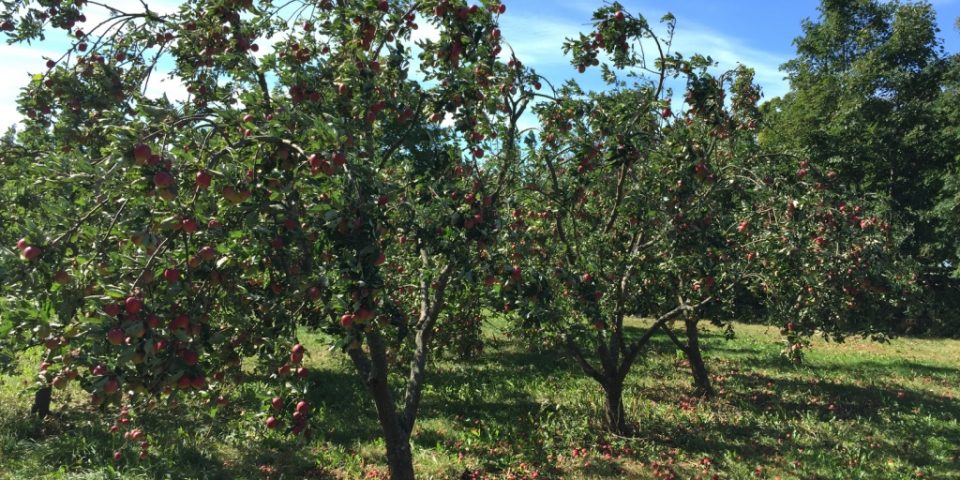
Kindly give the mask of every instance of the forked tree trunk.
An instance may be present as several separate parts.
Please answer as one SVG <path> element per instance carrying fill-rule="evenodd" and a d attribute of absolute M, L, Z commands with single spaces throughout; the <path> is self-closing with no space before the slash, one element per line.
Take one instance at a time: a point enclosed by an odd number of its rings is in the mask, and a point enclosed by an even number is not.
<path fill-rule="evenodd" d="M 689 318 L 685 320 L 687 341 L 686 352 L 691 369 L 694 381 L 694 395 L 707 398 L 711 397 L 715 394 L 710 381 L 709 374 L 705 366 L 701 353 L 699 341 L 698 322 L 696 319 Z"/>
<path fill-rule="evenodd" d="M 610 431 L 616 434 L 626 436 L 631 435 L 631 430 L 626 421 L 626 416 L 622 398 L 623 390 L 623 381 L 618 382 L 614 379 L 607 382 L 603 387 L 605 396 L 604 415 L 605 427 Z"/>
<path fill-rule="evenodd" d="M 409 434 L 403 427 L 387 379 L 385 347 L 379 335 L 374 331 L 369 335 L 370 359 L 368 360 L 360 350 L 350 350 L 350 355 L 358 371 L 364 379 L 365 386 L 373 399 L 386 446 L 387 461 L 391 480 L 414 480 L 414 474 L 412 452 L 409 441 Z"/>

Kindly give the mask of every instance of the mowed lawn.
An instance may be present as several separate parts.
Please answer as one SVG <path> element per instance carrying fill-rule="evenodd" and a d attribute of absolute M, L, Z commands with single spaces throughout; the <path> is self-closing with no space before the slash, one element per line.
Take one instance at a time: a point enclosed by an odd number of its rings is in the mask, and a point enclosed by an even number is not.
<path fill-rule="evenodd" d="M 841 345 L 816 341 L 803 366 L 796 366 L 779 358 L 779 334 L 774 328 L 736 325 L 737 338 L 726 340 L 720 328 L 709 327 L 703 340 L 706 358 L 720 396 L 708 402 L 689 397 L 689 371 L 662 334 L 629 377 L 625 408 L 640 430 L 636 438 L 608 437 L 598 427 L 601 391 L 563 354 L 513 339 L 491 324 L 484 354 L 467 361 L 440 360 L 432 364 L 413 446 L 419 478 L 572 479 L 666 478 L 897 479 L 913 478 L 960 479 L 960 340 L 897 339 L 887 345 L 852 339 Z M 93 412 L 81 390 L 55 391 L 55 418 L 40 423 L 28 417 L 37 358 L 22 358 L 19 376 L 0 377 L 0 478 L 172 478 L 326 479 L 385 478 L 385 464 L 373 407 L 343 354 L 327 349 L 328 340 L 307 334 L 312 387 L 309 393 L 315 428 L 309 438 L 294 438 L 262 427 L 270 386 L 251 375 L 243 384 L 182 402 L 169 413 L 136 412 L 136 423 L 149 434 L 151 455 L 140 461 L 136 448 L 128 444 L 119 463 L 111 455 L 125 441 L 107 431 L 116 416 Z M 231 403 L 215 409 L 208 400 L 223 393 Z"/>

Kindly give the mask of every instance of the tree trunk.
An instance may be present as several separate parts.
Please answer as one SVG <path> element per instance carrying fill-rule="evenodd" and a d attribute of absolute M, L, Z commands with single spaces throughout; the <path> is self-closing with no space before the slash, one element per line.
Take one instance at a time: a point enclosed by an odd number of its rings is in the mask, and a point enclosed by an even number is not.
<path fill-rule="evenodd" d="M 622 399 L 623 385 L 623 381 L 610 380 L 603 387 L 605 398 L 605 402 L 604 419 L 606 428 L 613 433 L 626 436 L 631 434 L 631 430 L 627 424 L 625 411 Z"/>
<path fill-rule="evenodd" d="M 707 398 L 714 396 L 714 391 L 711 384 L 708 371 L 705 366 L 700 350 L 698 330 L 698 320 L 689 318 L 685 320 L 687 339 L 686 353 L 689 361 L 694 381 L 694 395 Z"/>
<path fill-rule="evenodd" d="M 368 391 L 374 399 L 378 418 L 383 433 L 391 480 L 411 480 L 415 479 L 409 437 L 410 433 L 404 429 L 387 380 L 387 371 L 386 350 L 379 333 L 374 330 L 368 334 L 370 354 L 369 360 L 360 349 L 347 351 L 364 380 Z"/>
<path fill-rule="evenodd" d="M 391 480 L 415 480 L 412 454 L 408 435 L 401 435 L 402 438 L 392 438 L 385 433 L 388 466 Z"/>
<path fill-rule="evenodd" d="M 52 391 L 50 387 L 45 387 L 40 389 L 35 393 L 35 397 L 33 405 L 31 409 L 31 413 L 36 415 L 42 419 L 46 417 L 50 414 L 50 408 L 52 395 Z"/>

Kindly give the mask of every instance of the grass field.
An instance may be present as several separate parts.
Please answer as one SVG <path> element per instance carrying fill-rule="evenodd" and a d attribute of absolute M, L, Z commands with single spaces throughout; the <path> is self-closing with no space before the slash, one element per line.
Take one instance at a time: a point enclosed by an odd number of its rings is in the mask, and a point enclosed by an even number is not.
<path fill-rule="evenodd" d="M 816 342 L 804 365 L 797 367 L 779 358 L 778 332 L 764 327 L 737 325 L 737 338 L 726 341 L 719 329 L 708 330 L 703 339 L 706 358 L 720 395 L 710 402 L 689 398 L 689 372 L 671 346 L 659 338 L 649 356 L 631 373 L 625 395 L 626 409 L 641 433 L 635 438 L 610 438 L 599 430 L 600 389 L 561 354 L 530 351 L 491 327 L 484 355 L 466 362 L 439 361 L 432 364 L 414 440 L 415 460 L 420 479 L 474 478 L 519 479 L 717 478 L 846 479 L 960 479 L 960 341 L 901 339 L 882 345 L 856 339 L 840 345 Z M 327 352 L 323 339 L 307 336 L 314 385 L 310 394 L 316 427 L 310 439 L 296 439 L 262 428 L 267 386 L 255 379 L 224 393 L 232 402 L 221 409 L 182 407 L 162 416 L 141 412 L 137 422 L 150 434 L 151 456 L 140 461 L 132 447 L 117 464 L 111 454 L 123 441 L 106 430 L 111 421 L 85 406 L 86 396 L 78 391 L 55 392 L 55 418 L 40 423 L 28 417 L 36 358 L 22 358 L 21 376 L 0 378 L 0 478 L 160 478 L 289 479 L 312 478 L 384 478 L 385 464 L 373 407 L 342 353 Z"/>

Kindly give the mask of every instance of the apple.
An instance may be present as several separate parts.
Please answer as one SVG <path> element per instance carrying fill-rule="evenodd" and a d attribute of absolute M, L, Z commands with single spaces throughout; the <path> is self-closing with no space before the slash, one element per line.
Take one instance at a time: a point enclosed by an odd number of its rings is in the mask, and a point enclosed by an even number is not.
<path fill-rule="evenodd" d="M 309 376 L 309 372 L 307 368 L 305 367 L 299 367 L 296 372 L 297 376 L 300 378 L 304 379 L 308 377 Z"/>
<path fill-rule="evenodd" d="M 202 170 L 196 173 L 195 182 L 198 188 L 202 189 L 206 189 L 210 186 L 212 179 L 211 174 L 205 170 Z"/>
<path fill-rule="evenodd" d="M 182 390 L 186 390 L 190 388 L 192 384 L 191 379 L 185 375 L 182 375 L 177 381 L 177 387 Z"/>
<path fill-rule="evenodd" d="M 113 460 L 116 462 L 118 462 L 122 459 L 122 455 L 120 451 L 115 451 L 113 454 Z"/>
<path fill-rule="evenodd" d="M 32 261 L 39 257 L 42 251 L 37 247 L 33 246 L 27 246 L 22 250 L 21 254 L 23 258 L 29 261 Z"/>
<path fill-rule="evenodd" d="M 17 241 L 16 245 L 17 247 L 21 252 L 29 246 L 29 243 L 26 238 L 21 238 L 21 239 Z"/>
<path fill-rule="evenodd" d="M 295 407 L 295 411 L 303 415 L 307 414 L 309 412 L 310 406 L 308 402 L 304 400 L 302 400 L 297 403 Z"/>
<path fill-rule="evenodd" d="M 142 308 L 142 300 L 136 297 L 132 296 L 125 299 L 125 309 L 127 313 L 132 314 L 136 314 L 140 312 Z"/>
<path fill-rule="evenodd" d="M 205 261 L 209 261 L 214 259 L 216 255 L 216 251 L 213 247 L 209 246 L 203 246 L 198 252 L 200 257 Z"/>
<path fill-rule="evenodd" d="M 302 344 L 296 343 L 291 349 L 291 353 L 304 353 L 305 349 L 305 348 Z"/>
<path fill-rule="evenodd" d="M 592 277 L 590 273 L 584 273 L 582 276 L 582 282 L 585 283 L 589 283 L 593 281 Z"/>
<path fill-rule="evenodd" d="M 522 271 L 520 267 L 518 266 L 513 266 L 511 273 L 511 277 L 515 280 L 520 280 L 520 279 L 522 275 Z"/>
<path fill-rule="evenodd" d="M 308 297 L 312 300 L 316 301 L 315 300 L 319 299 L 321 295 L 321 291 L 318 287 L 314 286 L 308 289 Z"/>
<path fill-rule="evenodd" d="M 145 144 L 140 143 L 135 146 L 133 151 L 134 159 L 137 164 L 142 165 L 146 164 L 152 154 L 152 152 L 149 146 Z"/>
<path fill-rule="evenodd" d="M 164 279 L 169 283 L 175 283 L 179 281 L 180 277 L 180 273 L 178 269 L 174 268 L 166 268 L 163 273 Z"/>
<path fill-rule="evenodd" d="M 377 257 L 373 263 L 374 266 L 379 266 L 383 265 L 386 261 L 386 257 L 384 252 L 380 251 Z"/>
<path fill-rule="evenodd" d="M 348 313 L 341 316 L 340 321 L 341 325 L 345 328 L 351 328 L 352 325 L 354 320 L 354 315 Z"/>
<path fill-rule="evenodd" d="M 275 416 L 271 416 L 266 419 L 265 425 L 266 424 L 267 429 L 275 429 L 279 427 L 279 420 L 274 417 Z"/>
<path fill-rule="evenodd" d="M 190 350 L 184 350 L 180 356 L 186 365 L 192 366 L 197 364 L 199 357 L 198 353 L 194 351 Z"/>
<path fill-rule="evenodd" d="M 195 219 L 191 218 L 184 218 L 181 223 L 181 227 L 183 231 L 189 234 L 195 233 L 198 228 L 198 223 Z"/>
<path fill-rule="evenodd" d="M 64 376 L 58 375 L 52 379 L 52 386 L 57 389 L 61 389 L 65 388 L 68 382 L 68 378 Z"/>
<path fill-rule="evenodd" d="M 354 315 L 354 321 L 364 322 L 373 318 L 374 316 L 373 312 L 365 308 L 360 308 Z"/>
<path fill-rule="evenodd" d="M 616 12 L 614 16 L 615 20 L 620 21 L 624 21 L 626 16 L 624 11 L 620 10 Z"/>
<path fill-rule="evenodd" d="M 665 107 L 661 112 L 661 114 L 662 118 L 666 119 L 672 116 L 672 111 L 670 107 Z"/>
<path fill-rule="evenodd" d="M 171 322 L 171 330 L 179 330 L 186 329 L 189 325 L 189 317 L 184 314 L 180 314 L 174 318 Z"/>
<path fill-rule="evenodd" d="M 111 395 L 115 393 L 119 390 L 119 384 L 116 379 L 110 378 L 105 381 L 103 385 L 103 392 L 108 395 Z"/>
<path fill-rule="evenodd" d="M 737 232 L 741 233 L 745 232 L 749 227 L 749 222 L 745 220 L 740 222 L 737 228 Z"/>
<path fill-rule="evenodd" d="M 201 375 L 191 378 L 191 384 L 193 388 L 199 390 L 203 389 L 206 385 L 205 378 Z"/>
<path fill-rule="evenodd" d="M 54 274 L 53 281 L 59 284 L 67 284 L 71 282 L 71 277 L 69 273 L 64 270 L 60 270 Z"/>
<path fill-rule="evenodd" d="M 165 189 L 173 185 L 174 181 L 173 177 L 169 173 L 164 171 L 160 171 L 153 176 L 153 181 L 154 185 L 158 188 Z"/>
<path fill-rule="evenodd" d="M 107 337 L 108 341 L 113 345 L 120 345 L 124 343 L 125 335 L 124 330 L 118 327 L 115 327 L 108 332 Z"/>
<path fill-rule="evenodd" d="M 277 396 L 278 397 L 273 397 L 271 401 L 271 407 L 276 410 L 281 410 L 283 407 L 283 400 L 281 397 Z"/>
<path fill-rule="evenodd" d="M 121 306 L 117 304 L 111 304 L 104 305 L 104 312 L 109 316 L 114 317 L 119 315 L 121 310 Z"/>

